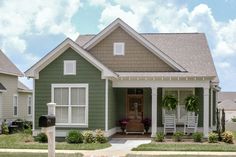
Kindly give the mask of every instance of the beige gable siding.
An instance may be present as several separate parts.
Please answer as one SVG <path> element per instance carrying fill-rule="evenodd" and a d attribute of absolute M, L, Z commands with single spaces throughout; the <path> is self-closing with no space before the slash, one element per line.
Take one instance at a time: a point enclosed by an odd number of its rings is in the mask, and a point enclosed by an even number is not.
<path fill-rule="evenodd" d="M 6 88 L 6 92 L 3 92 L 2 95 L 2 119 L 14 119 L 13 114 L 13 96 L 14 94 L 18 94 L 17 91 L 17 84 L 18 80 L 17 76 L 8 75 L 2 74 L 0 74 L 0 81 Z"/>
<path fill-rule="evenodd" d="M 172 68 L 155 55 L 125 32 L 122 28 L 118 27 L 117 29 L 113 31 L 113 32 L 90 50 L 90 53 L 103 63 L 105 65 L 114 71 L 125 72 L 131 71 L 136 72 L 167 72 L 174 71 L 174 69 Z M 113 53 L 113 43 L 115 42 L 124 42 L 125 44 L 125 55 L 123 56 L 114 56 Z"/>

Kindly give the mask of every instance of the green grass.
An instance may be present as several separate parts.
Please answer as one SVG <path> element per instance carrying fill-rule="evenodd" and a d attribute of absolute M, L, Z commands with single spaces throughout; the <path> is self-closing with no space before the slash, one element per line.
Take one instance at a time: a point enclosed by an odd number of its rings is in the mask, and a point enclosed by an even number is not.
<path fill-rule="evenodd" d="M 126 157 L 215 157 L 215 155 L 141 155 L 131 154 L 127 154 Z M 218 154 L 217 157 L 234 157 L 236 156 L 221 155 L 219 156 Z"/>
<path fill-rule="evenodd" d="M 221 143 L 213 144 L 203 143 L 195 144 L 187 143 L 189 144 L 183 143 L 151 143 L 147 144 L 143 144 L 137 147 L 132 149 L 134 151 L 215 151 L 232 152 L 236 152 L 236 145 L 234 144 L 229 144 Z"/>
<path fill-rule="evenodd" d="M 24 142 L 28 140 L 31 141 L 32 141 L 32 137 L 30 135 L 26 135 L 21 133 L 16 133 L 18 134 L 6 135 L 0 135 L 0 148 L 17 149 L 47 149 L 48 145 L 44 143 L 32 142 Z M 106 148 L 111 146 L 109 143 L 99 144 L 100 143 L 82 144 L 69 144 L 65 142 L 57 142 L 56 145 L 56 149 L 71 150 L 94 150 Z"/>
<path fill-rule="evenodd" d="M 46 157 L 49 156 L 45 153 L 0 153 L 0 156 L 3 157 Z M 56 157 L 81 157 L 84 155 L 77 153 L 75 154 L 56 154 Z"/>

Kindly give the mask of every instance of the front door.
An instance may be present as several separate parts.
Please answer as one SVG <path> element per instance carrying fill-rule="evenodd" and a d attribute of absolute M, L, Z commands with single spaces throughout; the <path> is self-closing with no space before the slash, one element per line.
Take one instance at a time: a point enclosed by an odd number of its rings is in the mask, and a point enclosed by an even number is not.
<path fill-rule="evenodd" d="M 127 118 L 131 120 L 140 120 L 140 122 L 143 118 L 143 94 L 142 89 L 134 89 L 136 90 L 132 89 L 133 90 L 136 92 L 129 92 L 132 91 L 128 89 L 127 96 Z"/>

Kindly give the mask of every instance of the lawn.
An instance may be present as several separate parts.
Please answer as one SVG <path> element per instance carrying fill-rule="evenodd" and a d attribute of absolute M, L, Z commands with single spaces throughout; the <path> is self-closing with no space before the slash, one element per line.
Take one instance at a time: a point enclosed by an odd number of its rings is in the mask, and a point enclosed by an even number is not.
<path fill-rule="evenodd" d="M 217 151 L 232 152 L 236 152 L 236 145 L 234 144 L 216 143 L 217 144 L 203 143 L 186 143 L 182 142 L 178 143 L 157 143 L 153 142 L 148 144 L 143 144 L 137 147 L 132 149 L 134 151 Z"/>
<path fill-rule="evenodd" d="M 0 135 L 0 148 L 17 149 L 47 149 L 48 145 L 44 143 L 32 142 L 24 142 L 27 141 L 33 141 L 32 136 L 30 135 L 19 133 L 15 134 L 9 135 Z M 56 149 L 73 150 L 93 150 L 106 148 L 111 146 L 109 143 L 99 144 L 100 143 L 82 144 L 69 144 L 65 142 L 57 142 L 56 145 Z"/>
<path fill-rule="evenodd" d="M 48 154 L 44 153 L 0 153 L 0 156 L 3 157 L 48 157 Z M 56 157 L 81 157 L 84 155 L 80 154 L 76 153 L 78 154 L 56 154 Z"/>
<path fill-rule="evenodd" d="M 125 156 L 128 157 L 215 157 L 215 155 L 139 155 L 133 154 L 129 154 Z M 222 155 L 217 155 L 217 157 L 234 157 L 236 156 L 232 156 L 224 155 L 226 156 Z"/>

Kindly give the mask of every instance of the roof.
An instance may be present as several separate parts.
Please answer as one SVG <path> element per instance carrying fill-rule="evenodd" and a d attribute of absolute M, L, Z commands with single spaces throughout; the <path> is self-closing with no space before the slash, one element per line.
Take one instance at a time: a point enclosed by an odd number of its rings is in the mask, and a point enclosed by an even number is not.
<path fill-rule="evenodd" d="M 219 92 L 218 97 L 218 101 L 220 102 L 221 100 L 221 102 L 225 100 L 229 100 L 236 101 L 236 92 Z"/>
<path fill-rule="evenodd" d="M 180 76 L 186 77 L 190 76 L 199 77 L 213 77 L 214 82 L 219 82 L 214 64 L 209 47 L 208 46 L 207 40 L 204 33 L 139 33 L 152 44 L 183 67 L 188 72 L 163 73 L 163 75 L 172 76 Z M 75 40 L 80 46 L 84 46 L 88 42 L 96 35 L 90 34 L 88 35 L 81 35 Z M 162 75 L 161 73 L 156 75 Z"/>
<path fill-rule="evenodd" d="M 6 91 L 6 88 L 4 87 L 5 86 L 0 83 L 0 93 L 2 91 Z"/>
<path fill-rule="evenodd" d="M 23 92 L 32 93 L 32 90 L 27 87 L 27 86 L 22 83 L 23 82 L 18 81 L 18 92 Z"/>
<path fill-rule="evenodd" d="M 24 74 L 14 65 L 4 53 L 0 50 L 0 73 L 5 74 L 13 75 L 18 76 L 24 76 Z"/>
<path fill-rule="evenodd" d="M 29 69 L 25 72 L 25 74 L 27 77 L 38 78 L 38 76 L 39 72 L 49 64 L 60 55 L 65 52 L 68 48 L 71 48 L 79 54 L 85 59 L 97 68 L 102 72 L 102 76 L 115 77 L 117 77 L 117 75 L 112 71 L 104 65 L 89 53 L 78 45 L 78 44 L 71 40 L 71 39 L 68 38 L 65 40 L 54 49 L 45 56 L 35 64 Z"/>

